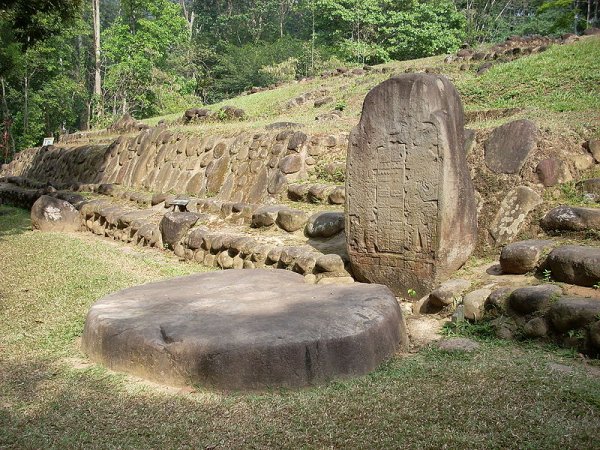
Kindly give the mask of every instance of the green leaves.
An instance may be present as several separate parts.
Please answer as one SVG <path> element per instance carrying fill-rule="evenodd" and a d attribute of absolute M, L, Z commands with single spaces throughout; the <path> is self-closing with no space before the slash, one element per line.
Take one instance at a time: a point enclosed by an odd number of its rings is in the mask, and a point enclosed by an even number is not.
<path fill-rule="evenodd" d="M 321 30 L 321 37 L 337 48 L 340 55 L 349 60 L 360 62 L 378 63 L 392 59 L 407 59 L 428 56 L 456 50 L 464 38 L 466 20 L 451 1 L 441 0 L 430 2 L 412 1 L 402 2 L 391 0 L 383 1 L 369 0 L 365 1 L 353 0 L 317 0 L 320 15 L 319 22 L 322 30 L 334 30 L 328 36 Z"/>
<path fill-rule="evenodd" d="M 185 82 L 177 83 L 166 83 L 167 78 L 181 79 L 178 73 L 178 67 L 171 67 L 167 63 L 176 51 L 186 49 L 180 44 L 189 41 L 187 23 L 182 14 L 180 6 L 167 0 L 152 0 L 148 2 L 127 2 L 122 14 L 103 34 L 103 48 L 106 69 L 104 88 L 108 102 L 130 112 L 139 117 L 147 117 L 153 114 L 162 113 L 183 105 L 183 95 L 190 92 Z M 169 108 L 161 108 L 160 98 L 168 100 Z M 180 92 L 172 90 L 173 85 L 181 86 Z"/>

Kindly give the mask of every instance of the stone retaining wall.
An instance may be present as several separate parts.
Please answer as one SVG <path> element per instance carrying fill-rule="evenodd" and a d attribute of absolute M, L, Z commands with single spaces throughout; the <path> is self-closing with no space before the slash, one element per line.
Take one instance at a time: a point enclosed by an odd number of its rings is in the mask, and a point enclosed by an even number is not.
<path fill-rule="evenodd" d="M 300 131 L 285 130 L 280 132 L 244 133 L 231 137 L 206 136 L 200 137 L 175 133 L 163 127 L 151 128 L 131 137 L 121 136 L 109 145 L 85 145 L 77 147 L 38 147 L 21 151 L 10 164 L 2 166 L 0 176 L 21 176 L 41 182 L 64 183 L 115 183 L 128 187 L 157 192 L 169 192 L 204 197 L 211 197 L 235 202 L 260 203 L 270 195 L 286 195 L 287 184 L 307 177 L 322 156 L 335 152 L 345 152 L 347 145 L 347 135 L 307 135 Z"/>

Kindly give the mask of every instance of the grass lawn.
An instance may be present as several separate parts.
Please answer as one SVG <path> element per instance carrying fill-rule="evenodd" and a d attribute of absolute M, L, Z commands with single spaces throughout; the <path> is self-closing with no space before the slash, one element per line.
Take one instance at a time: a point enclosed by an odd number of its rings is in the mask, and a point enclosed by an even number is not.
<path fill-rule="evenodd" d="M 30 231 L 27 212 L 0 205 L 0 448 L 436 448 L 597 448 L 600 444 L 600 366 L 594 362 L 584 363 L 574 356 L 531 344 L 512 344 L 493 340 L 481 341 L 483 349 L 473 354 L 458 356 L 427 348 L 415 356 L 397 356 L 370 375 L 356 379 L 332 382 L 325 386 L 301 390 L 278 390 L 262 393 L 210 392 L 198 387 L 194 390 L 165 389 L 124 375 L 116 374 L 86 361 L 77 344 L 88 308 L 95 300 L 112 291 L 162 278 L 202 271 L 202 266 L 179 262 L 157 251 L 144 251 L 95 238 L 89 234 L 55 234 Z"/>

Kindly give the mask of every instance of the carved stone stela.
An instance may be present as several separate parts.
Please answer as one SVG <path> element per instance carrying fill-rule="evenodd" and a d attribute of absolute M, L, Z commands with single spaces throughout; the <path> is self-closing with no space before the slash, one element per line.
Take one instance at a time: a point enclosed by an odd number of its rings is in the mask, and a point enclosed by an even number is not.
<path fill-rule="evenodd" d="M 440 77 L 425 75 L 407 75 L 388 80 L 371 91 L 365 100 L 361 121 L 351 135 L 347 171 L 347 218 L 348 250 L 355 275 L 364 280 L 386 284 L 399 295 L 406 294 L 406 289 L 414 289 L 420 293 L 430 288 L 445 273 L 462 265 L 474 247 L 476 235 L 475 201 L 462 148 L 463 132 L 462 106 L 455 90 L 448 81 Z M 467 236 L 460 243 L 452 233 L 462 233 Z"/>

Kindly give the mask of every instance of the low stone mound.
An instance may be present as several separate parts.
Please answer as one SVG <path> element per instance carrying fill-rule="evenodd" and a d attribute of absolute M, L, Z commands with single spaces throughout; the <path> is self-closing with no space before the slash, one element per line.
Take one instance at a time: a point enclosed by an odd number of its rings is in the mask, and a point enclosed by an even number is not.
<path fill-rule="evenodd" d="M 117 132 L 121 132 L 125 133 L 133 131 L 139 131 L 150 127 L 146 124 L 133 118 L 129 113 L 126 113 L 116 121 L 110 126 L 108 128 L 109 131 Z"/>
<path fill-rule="evenodd" d="M 155 381 L 172 385 L 198 384 L 222 389 L 257 389 L 276 386 L 297 387 L 321 383 L 333 378 L 366 374 L 398 350 L 407 348 L 408 340 L 401 311 L 392 292 L 382 285 L 317 286 L 304 283 L 302 276 L 282 270 L 233 270 L 188 276 L 139 286 L 114 293 L 96 302 L 88 313 L 81 346 L 91 359 L 115 370 L 127 372 Z"/>

